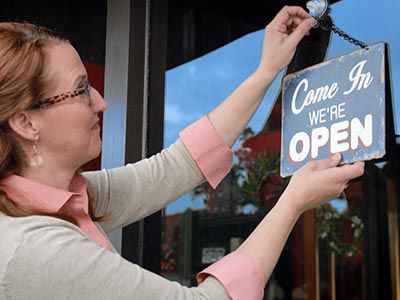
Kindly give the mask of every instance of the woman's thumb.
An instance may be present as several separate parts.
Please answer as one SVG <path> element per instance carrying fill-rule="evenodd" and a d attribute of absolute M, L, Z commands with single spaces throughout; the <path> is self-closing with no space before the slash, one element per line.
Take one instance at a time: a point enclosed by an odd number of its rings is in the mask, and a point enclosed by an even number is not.
<path fill-rule="evenodd" d="M 313 18 L 308 18 L 304 20 L 297 26 L 297 27 L 289 36 L 287 40 L 287 42 L 291 44 L 291 46 L 296 47 L 298 44 L 302 39 L 310 30 L 316 23 L 317 21 Z"/>
<path fill-rule="evenodd" d="M 341 154 L 339 153 L 334 154 L 334 155 L 327 159 L 316 161 L 316 169 L 321 170 L 327 169 L 329 168 L 336 167 L 339 163 L 341 159 Z"/>

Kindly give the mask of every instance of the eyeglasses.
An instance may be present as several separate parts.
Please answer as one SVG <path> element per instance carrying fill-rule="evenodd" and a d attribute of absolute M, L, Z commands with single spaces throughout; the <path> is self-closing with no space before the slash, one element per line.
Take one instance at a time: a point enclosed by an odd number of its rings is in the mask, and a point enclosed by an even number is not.
<path fill-rule="evenodd" d="M 91 88 L 89 80 L 87 81 L 84 87 L 78 88 L 77 90 L 61 94 L 43 99 L 44 100 L 40 100 L 31 108 L 34 109 L 44 109 L 50 106 L 55 104 L 84 94 L 86 100 L 88 100 L 88 106 L 92 106 L 93 102 L 90 93 Z"/>

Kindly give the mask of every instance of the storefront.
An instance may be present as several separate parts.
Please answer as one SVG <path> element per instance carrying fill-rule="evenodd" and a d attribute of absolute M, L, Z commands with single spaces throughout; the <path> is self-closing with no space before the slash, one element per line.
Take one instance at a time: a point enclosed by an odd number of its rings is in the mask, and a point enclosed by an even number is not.
<path fill-rule="evenodd" d="M 68 36 L 81 54 L 93 85 L 105 94 L 109 107 L 103 118 L 103 150 L 102 157 L 84 167 L 89 170 L 120 166 L 152 155 L 175 141 L 180 130 L 209 111 L 219 103 L 255 69 L 261 50 L 263 29 L 284 4 L 305 6 L 306 1 L 224 1 L 103 0 L 99 1 L 69 1 L 54 3 L 20 1 L 6 2 L 0 13 L 0 20 L 26 20 L 54 28 Z M 376 1 L 342 0 L 332 4 L 332 17 L 339 28 L 368 44 L 384 41 L 389 44 L 394 124 L 395 133 L 389 133 L 387 137 L 393 141 L 384 159 L 367 162 L 365 175 L 346 189 L 346 200 L 338 199 L 319 209 L 305 213 L 295 226 L 265 292 L 265 299 L 400 299 L 399 221 L 400 181 L 400 90 L 396 83 L 400 80 L 400 29 L 396 21 L 400 5 L 393 0 Z M 261 107 L 235 147 L 234 168 L 215 191 L 205 183 L 164 210 L 112 234 L 111 238 L 124 257 L 168 278 L 189 286 L 195 284 L 196 273 L 222 256 L 236 249 L 274 204 L 287 183 L 279 175 L 281 132 L 281 78 L 286 74 L 357 49 L 354 45 L 329 32 L 317 29 L 305 39 L 287 70 L 279 76 L 268 92 Z"/>

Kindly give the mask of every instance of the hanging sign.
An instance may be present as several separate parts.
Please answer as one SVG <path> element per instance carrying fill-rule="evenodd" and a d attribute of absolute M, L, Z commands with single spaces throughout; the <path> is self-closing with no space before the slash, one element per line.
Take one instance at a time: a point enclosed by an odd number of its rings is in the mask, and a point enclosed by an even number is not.
<path fill-rule="evenodd" d="M 319 64 L 286 76 L 283 80 L 282 103 L 282 136 L 281 159 L 281 176 L 285 177 L 290 175 L 311 160 L 325 159 L 336 153 L 342 153 L 342 162 L 347 163 L 383 157 L 385 153 L 385 56 L 386 44 L 378 43 L 331 60 Z"/>

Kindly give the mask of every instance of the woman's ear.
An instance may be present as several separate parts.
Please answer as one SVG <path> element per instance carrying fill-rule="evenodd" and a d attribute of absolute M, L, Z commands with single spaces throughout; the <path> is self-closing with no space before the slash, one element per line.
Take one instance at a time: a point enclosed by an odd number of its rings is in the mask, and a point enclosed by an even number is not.
<path fill-rule="evenodd" d="M 31 114 L 25 111 L 22 111 L 12 116 L 8 121 L 8 123 L 11 129 L 22 138 L 33 141 L 37 135 L 39 131 L 36 125 L 37 122 L 36 122 Z"/>

